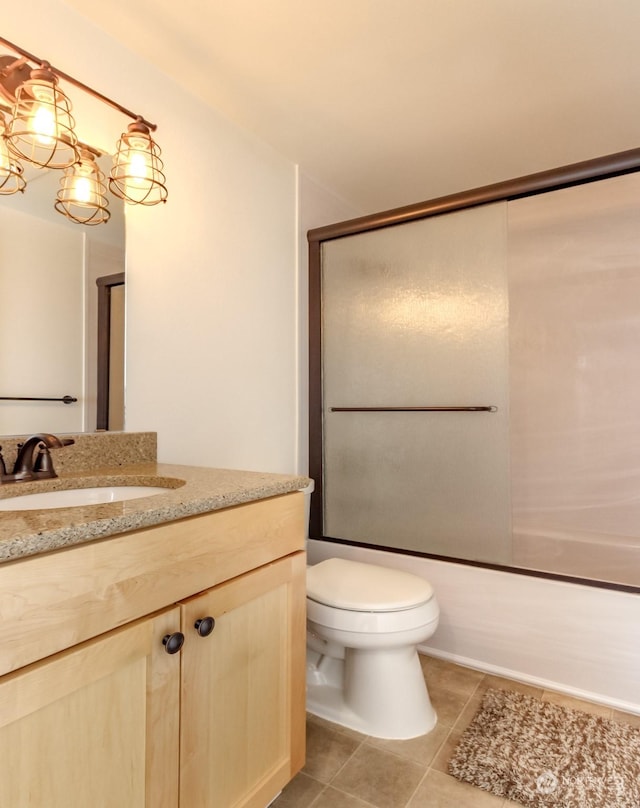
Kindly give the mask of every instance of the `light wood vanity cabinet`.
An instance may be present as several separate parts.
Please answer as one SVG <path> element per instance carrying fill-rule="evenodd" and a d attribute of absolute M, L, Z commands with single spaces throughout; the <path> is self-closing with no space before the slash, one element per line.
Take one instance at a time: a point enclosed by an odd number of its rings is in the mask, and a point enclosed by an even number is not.
<path fill-rule="evenodd" d="M 12 670 L 0 678 L 0 804 L 18 808 L 199 808 L 263 808 L 304 764 L 304 728 L 305 566 L 302 494 L 289 494 L 0 566 L 0 600 L 8 641 L 0 655 L 1 671 Z M 22 666 L 21 660 L 33 655 L 38 632 L 44 648 L 55 647 L 51 655 Z M 181 651 L 168 654 L 162 639 L 177 632 L 185 635 Z M 195 622 L 211 615 L 216 625 L 208 636 L 199 636 Z M 111 630 L 95 632 L 106 612 Z"/>

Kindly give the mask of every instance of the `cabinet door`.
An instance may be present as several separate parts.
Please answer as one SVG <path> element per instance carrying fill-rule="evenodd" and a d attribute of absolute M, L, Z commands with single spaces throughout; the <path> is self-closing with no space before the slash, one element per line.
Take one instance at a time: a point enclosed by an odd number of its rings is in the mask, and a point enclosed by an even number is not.
<path fill-rule="evenodd" d="M 180 805 L 184 808 L 203 806 L 212 808 L 264 808 L 301 767 L 304 761 L 305 685 L 305 553 L 297 553 L 221 585 L 182 604 L 182 629 L 186 638 L 182 661 L 182 695 Z M 215 627 L 210 636 L 200 638 L 194 628 L 196 621 L 207 616 L 215 617 Z"/>
<path fill-rule="evenodd" d="M 166 653 L 161 638 L 179 627 L 179 610 L 175 608 L 133 623 L 0 678 L 0 805 L 15 808 L 124 808 L 173 808 L 177 807 L 179 694 L 180 659 Z"/>

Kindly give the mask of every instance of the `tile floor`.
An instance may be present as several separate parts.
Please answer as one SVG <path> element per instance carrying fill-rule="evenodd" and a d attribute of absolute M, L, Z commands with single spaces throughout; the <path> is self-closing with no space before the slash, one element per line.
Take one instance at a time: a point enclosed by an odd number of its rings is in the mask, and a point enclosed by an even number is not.
<path fill-rule="evenodd" d="M 640 718 L 549 691 L 493 676 L 430 657 L 420 657 L 432 701 L 438 715 L 438 725 L 429 735 L 406 741 L 391 741 L 372 738 L 309 715 L 307 725 L 307 761 L 305 766 L 273 804 L 273 808 L 507 808 L 518 804 L 495 796 L 459 781 L 447 774 L 447 761 L 461 733 L 474 716 L 488 687 L 508 688 L 640 726 Z"/>

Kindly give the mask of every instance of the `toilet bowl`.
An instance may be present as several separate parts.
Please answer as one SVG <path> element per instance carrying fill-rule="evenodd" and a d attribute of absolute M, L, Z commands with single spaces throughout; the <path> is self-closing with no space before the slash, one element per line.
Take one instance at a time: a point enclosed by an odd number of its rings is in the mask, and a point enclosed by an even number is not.
<path fill-rule="evenodd" d="M 416 647 L 434 633 L 438 623 L 439 609 L 432 587 L 427 581 L 413 574 L 364 563 L 332 558 L 307 569 L 307 708 L 310 713 L 374 737 L 406 739 L 425 734 L 435 727 L 437 719 L 429 698 Z"/>

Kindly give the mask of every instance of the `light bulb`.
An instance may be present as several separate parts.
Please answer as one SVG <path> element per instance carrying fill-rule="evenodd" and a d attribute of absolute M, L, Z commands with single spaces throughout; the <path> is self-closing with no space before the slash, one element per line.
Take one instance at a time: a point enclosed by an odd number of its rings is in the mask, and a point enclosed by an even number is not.
<path fill-rule="evenodd" d="M 90 178 L 83 176 L 78 176 L 75 180 L 74 187 L 71 195 L 76 202 L 83 203 L 90 203 L 92 196 Z"/>
<path fill-rule="evenodd" d="M 134 199 L 140 198 L 141 190 L 144 195 L 148 186 L 148 179 L 152 176 L 151 172 L 150 155 L 147 141 L 140 138 L 132 138 L 129 151 L 127 156 L 126 181 L 127 194 Z"/>
<path fill-rule="evenodd" d="M 8 176 L 10 169 L 11 164 L 8 149 L 4 140 L 0 134 L 0 176 Z"/>
<path fill-rule="evenodd" d="M 143 180 L 149 177 L 149 163 L 145 155 L 135 150 L 131 155 L 129 163 L 129 174 L 134 184 L 139 186 Z"/>
<path fill-rule="evenodd" d="M 50 146 L 54 144 L 56 133 L 56 124 L 55 117 L 50 108 L 39 105 L 36 108 L 31 120 L 31 128 L 35 135 L 38 142 L 45 146 Z"/>

